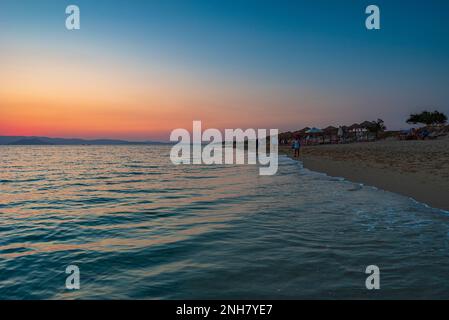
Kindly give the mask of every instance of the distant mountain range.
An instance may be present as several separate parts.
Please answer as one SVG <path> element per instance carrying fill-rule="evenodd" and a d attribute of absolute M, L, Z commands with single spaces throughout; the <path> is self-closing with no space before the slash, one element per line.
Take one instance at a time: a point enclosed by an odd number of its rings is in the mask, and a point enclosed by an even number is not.
<path fill-rule="evenodd" d="M 136 142 L 122 140 L 106 139 L 87 140 L 85 139 L 70 139 L 58 138 L 38 137 L 13 136 L 0 136 L 0 145 L 162 145 L 170 143 L 152 141 Z"/>

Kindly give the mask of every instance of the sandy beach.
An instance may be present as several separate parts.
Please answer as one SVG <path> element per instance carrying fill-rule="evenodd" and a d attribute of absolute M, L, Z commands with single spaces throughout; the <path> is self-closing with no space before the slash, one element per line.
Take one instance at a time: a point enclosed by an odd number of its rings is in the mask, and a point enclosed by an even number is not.
<path fill-rule="evenodd" d="M 306 168 L 314 171 L 326 173 L 331 176 L 343 177 L 351 181 L 373 186 L 389 191 L 411 197 L 416 200 L 440 209 L 449 210 L 449 137 L 437 139 L 439 140 L 413 141 L 386 140 L 368 143 L 361 143 L 311 146 L 302 148 L 300 158 Z M 291 148 L 281 146 L 280 150 L 292 156 Z"/>

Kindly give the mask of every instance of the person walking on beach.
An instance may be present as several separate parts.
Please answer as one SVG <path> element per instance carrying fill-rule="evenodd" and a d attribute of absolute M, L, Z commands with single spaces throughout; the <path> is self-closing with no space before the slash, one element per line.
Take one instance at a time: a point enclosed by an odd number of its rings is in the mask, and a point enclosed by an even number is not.
<path fill-rule="evenodd" d="M 294 157 L 299 157 L 300 148 L 301 146 L 299 138 L 295 138 L 294 143 L 293 141 Z"/>

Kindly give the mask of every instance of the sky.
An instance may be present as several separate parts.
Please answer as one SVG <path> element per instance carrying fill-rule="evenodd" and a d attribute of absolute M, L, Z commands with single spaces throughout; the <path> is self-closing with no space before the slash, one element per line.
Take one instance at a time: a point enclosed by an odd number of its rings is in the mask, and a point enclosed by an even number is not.
<path fill-rule="evenodd" d="M 133 0 L 0 0 L 0 135 L 16 135 L 91 138 L 118 138 L 132 140 L 168 140 L 171 131 L 177 128 L 191 129 L 193 120 L 202 120 L 204 128 L 276 128 L 282 131 L 295 130 L 308 126 L 349 125 L 353 123 L 382 118 L 389 129 L 407 128 L 405 121 L 410 113 L 430 109 L 449 113 L 449 0 L 418 1 L 384 0 L 369 1 L 355 0 L 274 1 L 264 0 Z M 81 12 L 81 30 L 68 31 L 65 27 L 65 8 L 72 4 L 78 5 Z M 381 12 L 381 30 L 366 30 L 365 25 L 365 8 L 371 4 L 379 5 Z"/>

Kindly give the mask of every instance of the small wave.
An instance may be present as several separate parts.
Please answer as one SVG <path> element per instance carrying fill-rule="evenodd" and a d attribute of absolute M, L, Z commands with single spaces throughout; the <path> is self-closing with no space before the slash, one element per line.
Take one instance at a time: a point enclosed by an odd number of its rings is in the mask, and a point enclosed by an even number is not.
<path fill-rule="evenodd" d="M 38 178 L 23 179 L 15 180 L 0 180 L 0 183 L 24 183 L 37 182 L 45 180 L 45 177 L 40 177 Z"/>
<path fill-rule="evenodd" d="M 345 298 L 349 297 L 364 298 L 356 288 L 363 286 L 363 267 L 374 262 L 388 267 L 391 280 L 382 293 L 384 297 L 399 297 L 394 291 L 411 285 L 427 291 L 429 298 L 448 298 L 449 286 L 444 283 L 449 264 L 448 241 L 449 220 L 432 209 L 403 197 L 304 169 L 300 162 L 282 157 L 278 175 L 262 178 L 249 166 L 193 167 L 169 167 L 169 156 L 164 149 L 122 148 L 120 153 L 113 147 L 87 147 L 83 153 L 74 153 L 72 147 L 56 149 L 60 156 L 50 157 L 47 149 L 43 147 L 31 155 L 24 151 L 10 153 L 21 162 L 29 163 L 29 169 L 56 168 L 65 174 L 47 176 L 44 182 L 16 185 L 5 185 L 1 188 L 0 269 L 4 271 L 0 280 L 0 298 L 31 298 L 74 297 L 60 289 L 66 277 L 64 270 L 69 263 L 80 264 L 84 279 L 88 279 L 89 290 L 80 290 L 77 297 L 82 298 L 179 298 L 247 297 L 252 294 L 258 297 L 312 298 L 316 297 Z M 412 298 L 423 290 L 401 290 L 401 297 Z M 11 183 L 14 175 L 7 175 L 0 183 Z M 19 178 L 34 178 L 42 176 L 32 172 Z M 63 160 L 75 158 L 76 169 Z M 433 291 L 440 285 L 445 293 Z M 126 163 L 136 169 L 123 169 Z M 161 178 L 149 175 L 164 173 Z"/>
<path fill-rule="evenodd" d="M 217 176 L 187 176 L 183 178 L 188 179 L 195 180 L 208 179 L 215 179 L 219 177 Z"/>

